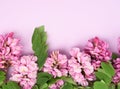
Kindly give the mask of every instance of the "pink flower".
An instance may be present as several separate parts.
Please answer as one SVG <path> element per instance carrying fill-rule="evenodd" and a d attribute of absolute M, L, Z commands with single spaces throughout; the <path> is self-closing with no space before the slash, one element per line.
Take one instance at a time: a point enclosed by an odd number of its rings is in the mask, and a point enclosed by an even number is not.
<path fill-rule="evenodd" d="M 115 70 L 115 74 L 113 78 L 113 82 L 115 83 L 119 83 L 120 81 L 120 58 L 115 59 L 117 60 L 113 60 L 113 65 Z"/>
<path fill-rule="evenodd" d="M 15 65 L 12 65 L 11 70 L 11 75 L 10 80 L 18 82 L 23 89 L 32 89 L 32 88 L 36 82 L 37 73 L 38 69 L 36 62 L 37 61 L 37 57 L 33 56 L 22 56 L 20 60 L 15 60 L 17 61 L 13 64 Z"/>
<path fill-rule="evenodd" d="M 51 57 L 48 57 L 44 65 L 43 70 L 44 72 L 48 72 L 48 73 L 53 75 L 54 79 L 56 77 L 67 76 L 68 71 L 67 68 L 67 60 L 68 60 L 66 56 L 67 55 L 60 54 L 59 51 L 53 51 L 51 55 Z"/>
<path fill-rule="evenodd" d="M 62 89 L 59 87 L 62 87 L 64 83 L 64 81 L 63 80 L 59 80 L 54 84 L 53 84 L 48 88 L 53 89 Z"/>
<path fill-rule="evenodd" d="M 88 86 L 88 81 L 92 81 L 95 80 L 94 71 L 94 69 L 92 65 L 91 64 L 91 57 L 87 54 L 79 51 L 81 50 L 78 48 L 74 48 L 70 51 L 70 55 L 72 56 L 70 60 L 68 60 L 68 67 L 69 73 L 74 80 L 76 82 L 80 85 L 84 86 Z"/>
<path fill-rule="evenodd" d="M 97 37 L 94 38 L 89 40 L 86 46 L 84 51 L 91 56 L 92 62 L 92 63 L 94 66 L 94 68 L 95 70 L 100 67 L 102 61 L 107 61 L 111 59 L 111 55 L 112 53 L 109 49 L 109 47 L 107 43 L 101 40 Z"/>
<path fill-rule="evenodd" d="M 19 39 L 17 39 L 13 37 L 14 33 L 10 33 L 4 36 L 2 35 L 0 35 L 0 69 L 4 69 L 10 66 L 12 60 L 13 61 L 14 61 L 18 59 L 21 53 L 21 45 L 19 43 Z"/>
<path fill-rule="evenodd" d="M 53 51 L 51 55 L 51 57 L 48 57 L 44 65 L 43 70 L 44 72 L 48 72 L 48 73 L 53 75 L 54 78 L 63 76 L 67 76 L 68 72 L 67 67 L 67 63 L 68 59 L 67 59 L 66 55 L 60 54 L 59 51 Z M 57 81 L 55 84 L 54 84 L 50 86 L 50 89 L 60 89 L 60 88 L 64 83 L 64 81 L 62 80 Z"/>

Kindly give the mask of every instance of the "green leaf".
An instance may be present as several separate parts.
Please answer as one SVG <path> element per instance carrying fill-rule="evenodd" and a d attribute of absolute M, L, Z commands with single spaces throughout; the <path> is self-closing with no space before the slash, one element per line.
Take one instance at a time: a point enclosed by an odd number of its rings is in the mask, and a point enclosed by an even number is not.
<path fill-rule="evenodd" d="M 52 78 L 52 75 L 49 74 L 44 72 L 40 72 L 39 74 L 38 72 L 37 80 L 37 84 L 40 86 L 44 85 L 46 82 Z"/>
<path fill-rule="evenodd" d="M 109 89 L 116 89 L 115 86 L 115 84 L 111 83 L 109 87 Z"/>
<path fill-rule="evenodd" d="M 50 79 L 51 77 L 52 79 L 52 75 L 46 72 L 39 72 L 38 75 L 40 77 L 46 77 Z"/>
<path fill-rule="evenodd" d="M 87 87 L 84 89 L 94 89 L 91 87 Z"/>
<path fill-rule="evenodd" d="M 1 71 L 0 72 L 0 76 L 2 76 L 6 74 L 5 72 Z"/>
<path fill-rule="evenodd" d="M 98 79 L 103 81 L 109 86 L 112 80 L 113 75 L 114 77 L 115 71 L 111 63 L 109 62 L 102 62 L 101 65 L 102 68 L 99 68 L 97 72 L 95 72 L 95 74 Z"/>
<path fill-rule="evenodd" d="M 62 77 L 61 79 L 65 81 L 66 82 L 70 83 L 74 85 L 77 85 L 71 77 Z"/>
<path fill-rule="evenodd" d="M 103 69 L 108 75 L 112 77 L 113 75 L 114 77 L 115 71 L 111 63 L 109 62 L 102 62 L 101 65 Z"/>
<path fill-rule="evenodd" d="M 74 86 L 73 89 L 78 89 L 78 88 Z"/>
<path fill-rule="evenodd" d="M 8 83 L 2 85 L 2 89 L 21 89 L 19 85 L 15 82 L 11 81 L 6 82 Z"/>
<path fill-rule="evenodd" d="M 35 85 L 31 88 L 34 89 L 39 89 L 37 85 Z"/>
<path fill-rule="evenodd" d="M 46 83 L 39 88 L 41 89 L 48 89 L 48 84 Z"/>
<path fill-rule="evenodd" d="M 110 84 L 111 82 L 111 77 L 110 77 L 103 72 L 101 71 L 102 72 L 97 71 L 99 72 L 95 72 L 96 77 L 100 80 L 103 80 L 105 83 Z"/>
<path fill-rule="evenodd" d="M 48 78 L 40 78 L 37 80 L 37 84 L 39 84 L 41 86 L 49 80 Z"/>
<path fill-rule="evenodd" d="M 6 78 L 6 76 L 5 72 L 1 71 L 0 72 L 0 86 L 3 84 Z"/>
<path fill-rule="evenodd" d="M 74 89 L 73 85 L 69 83 L 65 83 L 65 85 L 61 88 L 64 89 Z"/>
<path fill-rule="evenodd" d="M 117 89 L 120 89 L 120 83 L 117 84 Z"/>
<path fill-rule="evenodd" d="M 59 80 L 63 80 L 67 83 L 69 83 L 73 85 L 77 85 L 73 80 L 72 78 L 63 76 L 62 77 L 52 78 L 47 82 L 49 85 L 49 86 L 55 83 Z"/>
<path fill-rule="evenodd" d="M 111 86 L 112 77 L 114 76 L 115 72 L 115 71 L 111 63 L 109 62 L 102 62 L 101 65 L 102 68 L 99 68 L 97 72 L 95 72 L 96 77 L 101 81 L 98 81 L 94 83 L 94 88 L 97 89 L 102 89 L 103 88 L 104 89 L 108 89 L 108 85 L 109 87 L 109 89 L 115 89 L 113 88 L 116 86 L 112 85 Z M 104 88 L 104 87 L 105 87 L 106 88 Z"/>
<path fill-rule="evenodd" d="M 45 31 L 44 30 L 44 26 L 40 26 L 42 27 L 35 28 L 32 38 L 32 49 L 33 49 L 35 54 L 38 58 L 37 62 L 40 69 L 42 68 L 46 60 L 48 53 L 47 54 L 48 46 L 46 43 L 47 41 L 47 35 Z"/>
<path fill-rule="evenodd" d="M 2 89 L 9 89 L 9 87 L 7 85 L 3 84 L 2 87 Z"/>
<path fill-rule="evenodd" d="M 86 89 L 86 87 L 81 86 L 77 86 L 77 89 Z"/>
<path fill-rule="evenodd" d="M 50 86 L 55 83 L 59 80 L 61 80 L 61 78 L 59 77 L 55 77 L 57 78 L 52 78 L 47 82 L 49 85 Z"/>
<path fill-rule="evenodd" d="M 93 87 L 89 87 L 88 85 L 88 87 L 78 86 L 74 86 L 75 89 L 93 89 Z"/>
<path fill-rule="evenodd" d="M 95 82 L 93 87 L 95 88 L 93 89 L 109 89 L 107 85 L 108 84 L 104 84 L 106 83 L 102 81 L 97 81 Z"/>
<path fill-rule="evenodd" d="M 118 55 L 116 53 L 112 53 L 112 59 L 114 59 L 118 58 Z"/>

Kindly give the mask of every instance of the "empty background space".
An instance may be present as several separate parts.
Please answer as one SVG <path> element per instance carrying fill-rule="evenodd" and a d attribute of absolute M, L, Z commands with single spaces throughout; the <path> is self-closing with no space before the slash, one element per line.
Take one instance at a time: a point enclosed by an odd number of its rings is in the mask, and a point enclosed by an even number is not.
<path fill-rule="evenodd" d="M 83 47 L 87 42 L 87 40 L 93 37 L 97 36 L 106 41 L 110 44 L 110 49 L 114 51 L 115 52 L 117 52 L 117 39 L 120 35 L 120 0 L 18 0 L 0 0 L 0 34 L 4 34 L 11 31 L 15 32 L 15 36 L 16 36 L 21 39 L 21 43 L 22 43 L 24 47 L 23 49 L 25 53 L 30 53 L 32 52 L 31 43 L 31 39 L 34 28 L 40 26 L 40 25 L 44 25 L 48 35 L 48 39 L 49 49 L 52 50 L 59 49 L 68 50 L 72 47 L 77 46 Z"/>

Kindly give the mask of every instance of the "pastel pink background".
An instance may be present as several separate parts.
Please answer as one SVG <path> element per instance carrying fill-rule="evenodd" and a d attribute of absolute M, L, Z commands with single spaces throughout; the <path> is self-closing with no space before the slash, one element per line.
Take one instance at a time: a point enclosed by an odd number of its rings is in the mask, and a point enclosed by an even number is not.
<path fill-rule="evenodd" d="M 98 36 L 103 39 L 110 43 L 110 47 L 113 51 L 117 52 L 117 39 L 120 35 L 120 0 L 0 0 L 0 34 L 2 34 L 13 31 L 17 37 L 21 38 L 21 42 L 24 46 L 24 52 L 32 52 L 31 45 L 31 37 L 35 27 L 37 27 L 41 25 L 45 25 L 46 30 L 48 34 L 48 41 L 50 49 L 51 50 L 64 48 L 64 50 L 68 50 L 72 47 L 77 45 L 84 46 L 89 38 L 91 38 L 95 36 Z"/>

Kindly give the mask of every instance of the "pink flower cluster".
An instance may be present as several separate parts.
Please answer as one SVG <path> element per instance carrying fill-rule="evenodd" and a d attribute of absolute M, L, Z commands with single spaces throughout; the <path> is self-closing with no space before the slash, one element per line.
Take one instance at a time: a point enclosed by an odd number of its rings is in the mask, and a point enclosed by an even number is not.
<path fill-rule="evenodd" d="M 73 56 L 71 58 L 68 62 L 68 67 L 69 73 L 74 80 L 76 82 L 80 85 L 84 86 L 88 86 L 88 81 L 93 81 L 95 78 L 94 73 L 93 75 L 94 70 L 93 66 L 91 64 L 91 59 L 89 55 L 83 52 L 82 51 L 81 53 L 79 48 L 74 48 L 70 51 L 70 55 Z"/>
<path fill-rule="evenodd" d="M 71 77 L 74 81 L 77 84 L 81 86 L 87 86 L 91 83 L 89 82 L 94 82 L 94 80 L 96 80 L 95 72 L 99 67 L 100 69 L 101 62 L 105 62 L 110 60 L 113 64 L 113 66 L 115 70 L 115 74 L 113 77 L 113 78 L 112 82 L 116 84 L 120 82 L 120 58 L 116 58 L 115 60 L 111 60 L 112 57 L 111 58 L 112 53 L 109 49 L 109 48 L 108 44 L 97 37 L 90 39 L 84 49 L 81 52 L 79 48 L 74 48 L 70 50 L 70 58 L 68 59 L 66 55 L 59 53 L 59 51 L 54 51 L 49 55 L 51 56 L 47 58 L 45 63 L 41 71 L 38 71 L 37 58 L 36 56 L 32 55 L 22 56 L 21 58 L 21 51 L 22 47 L 19 43 L 19 39 L 14 38 L 14 33 L 10 33 L 5 35 L 0 35 L 0 70 L 7 72 L 7 81 L 14 81 L 18 83 L 21 87 L 23 89 L 32 89 L 32 88 L 35 84 L 37 80 L 37 73 L 43 71 L 43 72 L 47 72 L 53 76 L 53 78 L 60 78 L 60 80 L 56 81 L 56 83 L 49 86 L 49 89 L 62 89 L 60 88 L 64 85 L 65 81 L 62 80 L 63 77 L 61 76 Z M 118 48 L 120 54 L 120 37 L 118 40 Z"/>
<path fill-rule="evenodd" d="M 14 61 L 18 59 L 21 53 L 21 45 L 19 43 L 19 39 L 13 38 L 14 33 L 10 33 L 8 34 L 4 35 L 6 36 L 0 35 L 0 69 L 3 69 L 4 70 L 10 66 L 12 61 Z"/>
<path fill-rule="evenodd" d="M 95 70 L 100 67 L 101 62 L 110 60 L 111 58 L 111 54 L 112 54 L 110 50 L 109 52 L 109 47 L 107 43 L 101 40 L 97 37 L 94 38 L 89 40 L 85 48 L 85 52 L 91 56 L 92 61 L 92 65 L 93 65 Z"/>
<path fill-rule="evenodd" d="M 84 86 L 88 86 L 88 82 L 91 81 L 95 80 L 94 69 L 92 65 L 91 64 L 91 57 L 87 54 L 83 52 L 82 51 L 81 53 L 79 48 L 74 48 L 70 51 L 70 55 L 72 56 L 68 61 L 68 57 L 67 59 L 66 55 L 60 54 L 59 51 L 53 51 L 51 55 L 51 57 L 48 57 L 44 65 L 43 70 L 44 72 L 48 72 L 48 73 L 53 75 L 54 78 L 58 77 L 67 76 L 68 76 L 68 72 L 74 80 L 76 82 L 80 85 Z M 65 83 L 63 82 L 65 81 L 61 80 L 59 81 L 54 84 L 50 86 L 50 89 L 60 89 L 60 87 Z"/>
<path fill-rule="evenodd" d="M 68 59 L 67 59 L 66 55 L 60 54 L 59 51 L 53 51 L 51 55 L 51 57 L 48 57 L 44 65 L 43 70 L 45 72 L 49 72 L 47 73 L 52 74 L 54 78 L 63 76 L 67 76 L 68 72 L 67 67 L 67 63 Z M 61 81 L 63 80 L 59 81 L 51 86 L 50 88 L 53 89 L 59 89 L 61 85 L 62 86 L 63 85 L 63 81 Z"/>
<path fill-rule="evenodd" d="M 116 58 L 118 59 L 113 60 L 113 66 L 115 70 L 115 76 L 113 78 L 113 82 L 115 83 L 119 83 L 120 81 L 120 58 Z"/>
<path fill-rule="evenodd" d="M 47 59 L 44 65 L 42 70 L 43 72 L 47 72 L 52 75 L 53 75 L 53 78 L 65 76 L 70 76 L 78 85 L 83 86 L 88 86 L 90 81 L 94 81 L 96 78 L 94 72 L 94 70 L 96 70 L 100 67 L 101 63 L 102 62 L 107 61 L 111 59 L 111 54 L 113 54 L 109 51 L 109 47 L 107 43 L 101 40 L 97 37 L 94 38 L 89 40 L 84 50 L 81 52 L 79 48 L 73 48 L 70 52 L 70 59 L 68 59 L 66 55 L 59 53 L 59 51 L 53 51 Z M 10 33 L 3 36 L 4 35 L 0 35 L 0 70 L 4 70 L 5 72 L 9 67 L 10 71 L 8 73 L 10 72 L 9 80 L 17 82 L 21 87 L 23 89 L 33 89 L 31 88 L 35 85 L 37 76 L 38 68 L 36 61 L 37 61 L 37 57 L 32 55 L 24 56 L 20 57 L 21 55 L 21 50 L 22 46 L 19 43 L 19 39 L 17 39 L 13 37 L 14 33 Z M 116 83 L 120 82 L 120 58 L 118 58 L 112 62 L 116 72 L 114 77 L 113 78 L 113 82 Z M 59 89 L 64 85 L 64 81 L 62 79 L 60 80 L 59 80 L 55 83 L 48 87 L 51 89 Z M 119 39 L 119 43 L 118 48 L 120 53 L 120 37 Z"/>
<path fill-rule="evenodd" d="M 48 57 L 44 65 L 43 70 L 44 72 L 48 72 L 48 73 L 53 75 L 54 78 L 63 76 L 67 76 L 68 71 L 67 68 L 67 60 L 68 60 L 66 56 L 67 55 L 63 55 L 58 52 L 60 51 L 53 51 L 51 55 L 51 57 Z"/>
<path fill-rule="evenodd" d="M 30 56 L 32 55 L 28 56 L 22 56 L 20 60 L 16 60 L 16 61 L 12 67 L 11 68 L 11 75 L 10 80 L 18 82 L 22 88 L 23 89 L 32 89 L 32 88 L 36 82 L 37 73 L 38 69 L 36 61 L 37 61 L 37 57 L 35 56 Z"/>

